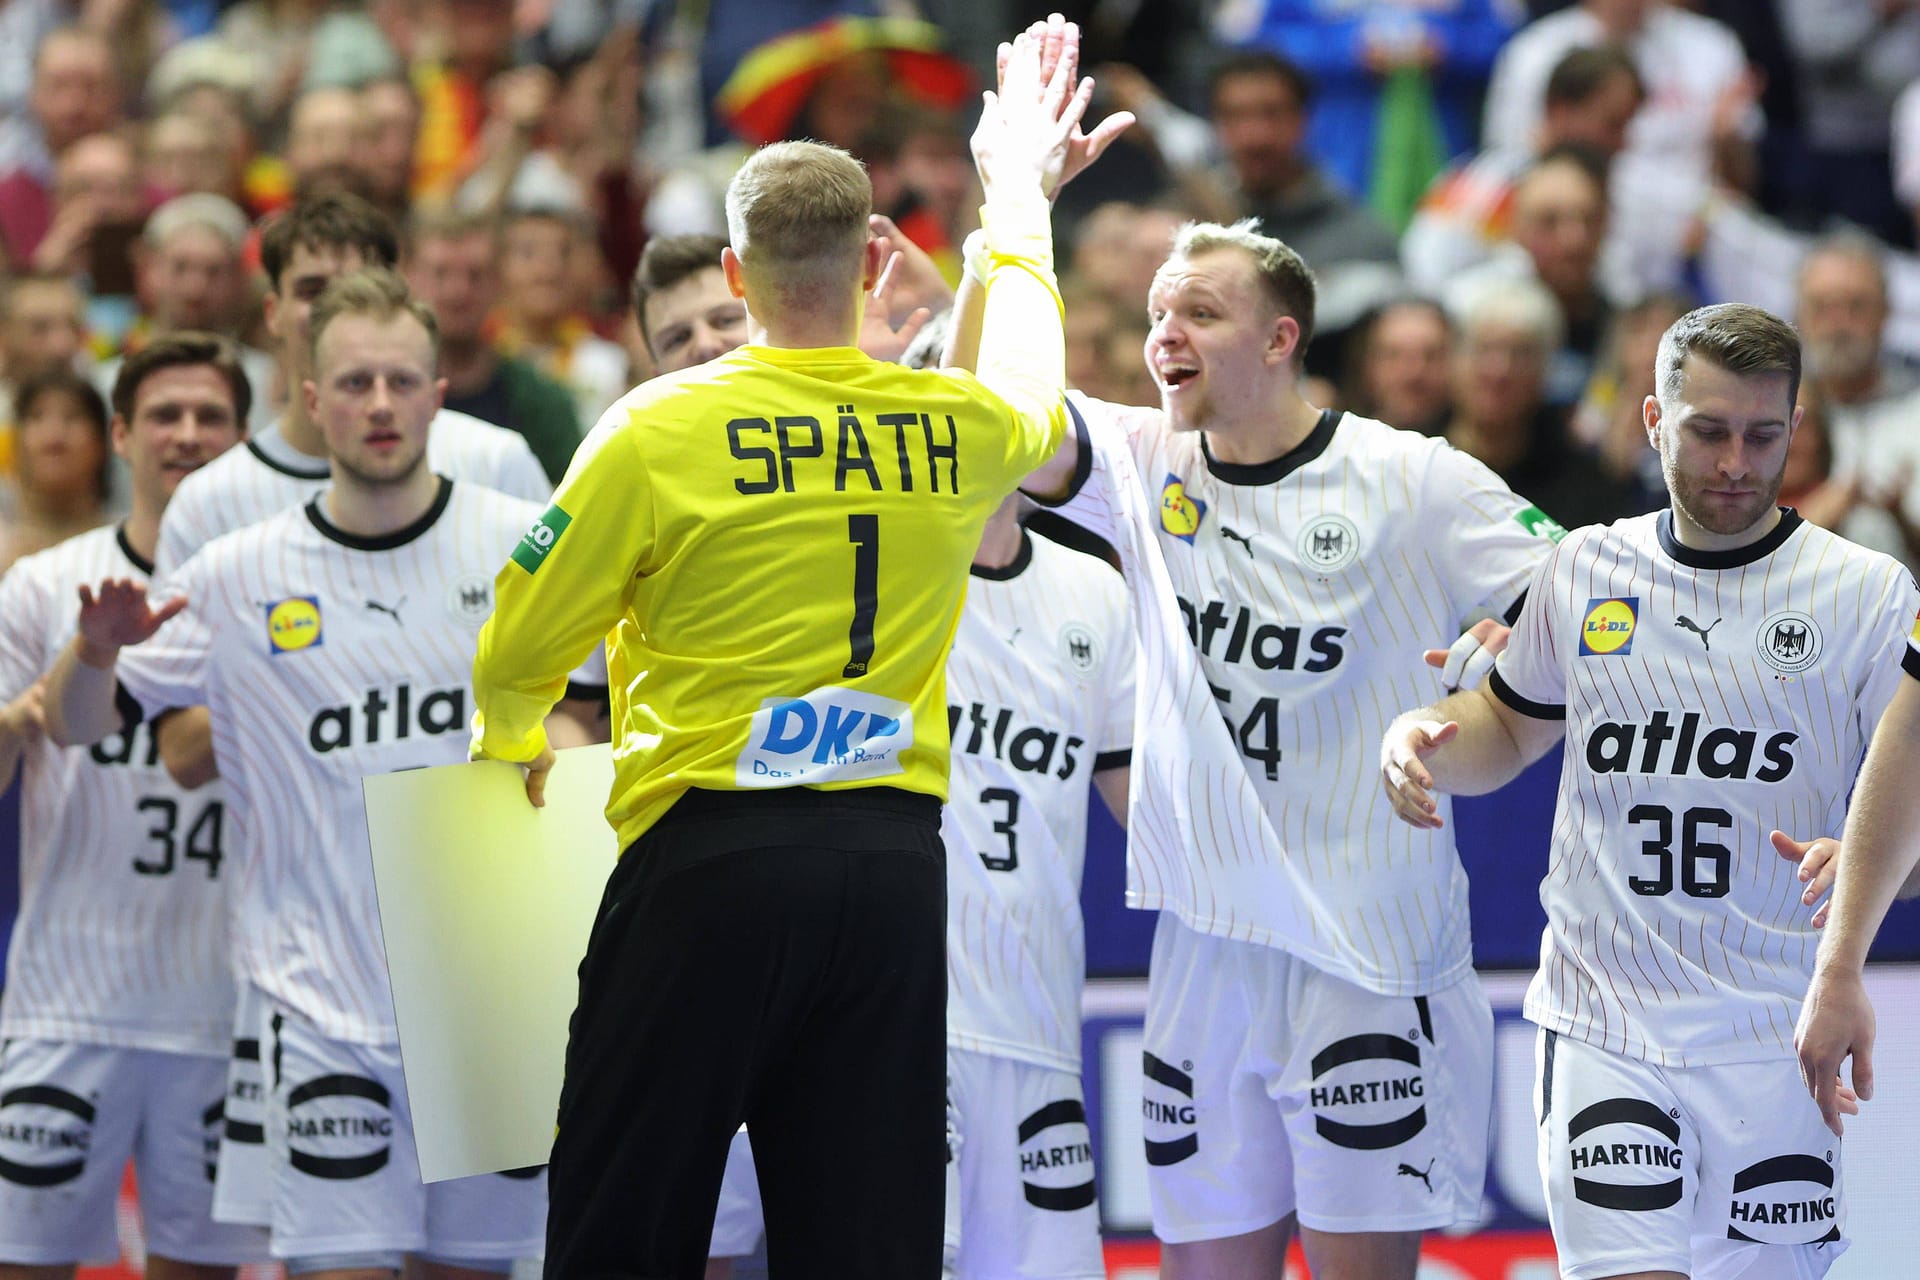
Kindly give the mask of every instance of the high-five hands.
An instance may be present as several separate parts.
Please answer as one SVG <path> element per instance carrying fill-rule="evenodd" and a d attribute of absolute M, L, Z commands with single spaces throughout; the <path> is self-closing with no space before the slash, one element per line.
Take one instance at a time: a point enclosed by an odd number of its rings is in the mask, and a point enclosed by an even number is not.
<path fill-rule="evenodd" d="M 1034 182 L 1044 194 L 1054 192 L 1067 175 L 1068 160 L 1076 149 L 1074 139 L 1095 87 L 1091 79 L 1077 82 L 1079 28 L 1056 14 L 1043 27 L 1040 23 L 1001 47 L 999 89 L 985 91 L 983 113 L 970 142 L 978 170 L 989 195 L 997 187 L 1017 191 Z M 1101 150 L 1124 125 L 1108 131 L 1104 123 L 1077 148 L 1085 154 L 1098 138 Z M 1052 67 L 1044 66 L 1051 53 Z"/>
<path fill-rule="evenodd" d="M 1050 199 L 1065 185 L 1099 158 L 1111 143 L 1137 120 L 1132 110 L 1120 110 L 1101 121 L 1089 135 L 1076 122 L 1069 136 L 1067 154 L 1057 178 L 1043 178 L 1043 189 Z M 1068 84 L 1069 93 L 1078 89 L 1071 76 L 1077 74 L 1079 34 L 1078 26 L 1055 12 L 1047 21 L 1032 23 L 1025 34 L 1028 39 L 1039 42 L 1040 60 L 1039 74 L 1043 82 L 1050 83 L 1062 61 L 1069 61 L 1073 67 Z M 997 81 L 1004 97 L 1007 71 L 1014 45 L 1003 42 L 998 48 Z M 1089 77 L 1085 83 L 1091 87 L 1094 81 Z"/>

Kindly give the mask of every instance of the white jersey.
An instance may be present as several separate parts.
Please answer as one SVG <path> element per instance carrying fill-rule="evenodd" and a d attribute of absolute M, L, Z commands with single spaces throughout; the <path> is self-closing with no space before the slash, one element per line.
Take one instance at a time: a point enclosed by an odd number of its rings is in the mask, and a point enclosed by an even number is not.
<path fill-rule="evenodd" d="M 1026 536 L 1020 556 L 1004 570 L 974 569 L 946 675 L 953 751 L 943 830 L 948 869 L 948 1044 L 1077 1073 L 1080 1063 L 1081 1001 L 1085 964 L 1080 898 L 1091 776 L 1099 770 L 1128 764 L 1133 721 L 1133 640 L 1127 621 L 1125 584 L 1107 565 L 1038 537 Z"/>
<path fill-rule="evenodd" d="M 1440 673 L 1422 662 L 1424 648 L 1447 645 L 1476 611 L 1508 612 L 1560 529 L 1479 463 L 1442 442 L 1330 410 L 1297 449 L 1265 466 L 1228 466 L 1206 455 L 1200 432 L 1173 433 L 1160 410 L 1130 409 L 1074 398 L 1088 425 L 1090 472 L 1061 512 L 1115 544 L 1130 584 L 1141 674 L 1128 843 L 1128 904 L 1171 911 L 1194 930 L 1275 947 L 1381 995 L 1426 995 L 1464 977 L 1471 968 L 1467 884 L 1448 830 L 1421 832 L 1395 820 L 1374 778 L 1377 744 L 1397 711 L 1441 697 Z"/>
<path fill-rule="evenodd" d="M 28 1038 L 184 1053 L 223 1054 L 230 1034 L 234 994 L 229 968 L 222 882 L 232 876 L 231 833 L 218 792 L 182 790 L 162 767 L 150 728 L 132 724 L 91 747 L 61 748 L 42 736 L 25 753 L 22 785 L 21 904 L 8 958 L 4 998 L 0 998 L 0 1039 Z M 104 526 L 17 561 L 0 581 L 0 703 L 12 700 L 42 676 L 76 632 L 79 606 L 75 587 L 111 577 L 146 581 L 151 568 L 127 543 L 120 528 Z"/>
<path fill-rule="evenodd" d="M 1914 626 L 1920 593 L 1900 564 L 1787 514 L 1771 534 L 1739 552 L 1701 552 L 1679 545 L 1665 511 L 1571 534 L 1541 568 L 1490 688 L 1527 715 L 1566 720 L 1566 744 L 1549 866 L 1540 894 L 1550 920 L 1524 1011 L 1538 1025 L 1609 1051 L 1668 1067 L 1694 1067 L 1793 1056 L 1793 1030 L 1818 943 L 1794 868 L 1770 847 L 1770 830 L 1803 836 L 1838 833 L 1865 747 L 1900 678 L 1903 640 Z"/>
<path fill-rule="evenodd" d="M 363 539 L 334 528 L 317 500 L 210 544 L 168 579 L 191 603 L 149 642 L 122 650 L 120 682 L 149 713 L 172 706 L 206 705 L 238 835 L 235 927 L 243 976 L 332 1038 L 384 1045 L 396 1036 L 372 873 L 361 781 L 367 775 L 466 760 L 470 677 L 480 627 L 492 610 L 494 575 L 541 509 L 476 485 L 442 481 L 434 507 L 413 527 L 382 539 Z"/>
<path fill-rule="evenodd" d="M 331 482 L 328 461 L 299 453 L 286 442 L 275 423 L 182 480 L 164 513 L 155 559 L 157 579 L 163 580 L 212 539 L 304 504 Z M 542 504 L 549 500 L 553 488 L 523 436 L 452 410 L 441 410 L 430 423 L 426 465 L 439 474 Z"/>

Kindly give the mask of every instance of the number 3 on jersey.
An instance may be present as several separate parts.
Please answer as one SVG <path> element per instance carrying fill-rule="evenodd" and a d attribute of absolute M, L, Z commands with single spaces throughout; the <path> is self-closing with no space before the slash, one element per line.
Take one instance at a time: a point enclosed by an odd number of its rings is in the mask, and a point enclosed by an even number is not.
<path fill-rule="evenodd" d="M 855 547 L 853 587 L 854 607 L 850 630 L 850 658 L 844 669 L 843 678 L 851 679 L 866 675 L 874 653 L 874 625 L 877 608 L 877 584 L 879 560 L 879 531 L 877 514 L 849 514 L 848 518 L 848 539 Z"/>

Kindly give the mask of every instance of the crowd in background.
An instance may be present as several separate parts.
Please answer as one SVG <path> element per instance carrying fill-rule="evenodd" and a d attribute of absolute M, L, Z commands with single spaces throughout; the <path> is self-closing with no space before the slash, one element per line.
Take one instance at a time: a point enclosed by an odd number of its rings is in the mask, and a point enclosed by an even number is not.
<path fill-rule="evenodd" d="M 1698 302 L 1745 300 L 1772 307 L 1801 327 L 1810 376 L 1783 497 L 1810 519 L 1920 566 L 1920 258 L 1920 0 L 1152 0 L 0 0 L 0 564 L 115 517 L 121 507 L 102 396 L 125 355 L 171 328 L 214 329 L 243 342 L 259 427 L 286 401 L 264 320 L 259 227 L 301 193 L 352 190 L 394 218 L 410 285 L 439 314 L 449 406 L 522 432 L 554 478 L 602 410 L 652 370 L 631 314 L 630 281 L 649 238 L 725 231 L 721 192 L 753 144 L 803 135 L 845 147 L 869 166 L 880 211 L 952 281 L 980 200 L 966 144 L 997 36 L 1055 8 L 1080 21 L 1102 97 L 1141 120 L 1113 157 L 1063 194 L 1057 217 L 1071 384 L 1103 399 L 1154 404 L 1159 390 L 1142 362 L 1147 284 L 1182 221 L 1252 217 L 1302 253 L 1320 280 L 1320 314 L 1307 362 L 1317 400 L 1451 440 L 1569 527 L 1661 506 L 1665 490 L 1640 420 L 1660 332 Z"/>

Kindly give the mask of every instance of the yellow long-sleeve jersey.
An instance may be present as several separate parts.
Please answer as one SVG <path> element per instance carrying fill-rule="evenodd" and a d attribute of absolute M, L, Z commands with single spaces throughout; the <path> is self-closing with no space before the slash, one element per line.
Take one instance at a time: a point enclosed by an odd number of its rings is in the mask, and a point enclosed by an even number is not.
<path fill-rule="evenodd" d="M 541 722 L 572 672 L 603 637 L 608 647 L 616 778 L 606 815 L 627 847 L 689 789 L 889 786 L 945 797 L 949 748 L 943 672 L 983 523 L 1022 477 L 1053 455 L 1065 432 L 1059 311 L 1042 206 L 1004 215 L 988 291 L 988 323 L 1004 326 L 981 356 L 1006 398 L 961 371 L 921 372 L 871 360 L 856 349 L 743 347 L 710 363 L 650 381 L 614 404 L 582 445 L 552 502 L 496 578 L 496 610 L 482 632 L 474 668 L 476 755 L 526 762 L 545 747 Z"/>

